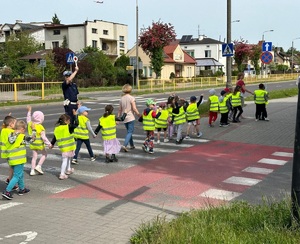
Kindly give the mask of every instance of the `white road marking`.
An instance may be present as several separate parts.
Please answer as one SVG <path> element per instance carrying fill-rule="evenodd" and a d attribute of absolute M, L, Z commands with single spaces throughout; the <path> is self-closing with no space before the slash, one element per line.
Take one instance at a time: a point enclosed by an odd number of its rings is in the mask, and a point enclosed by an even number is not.
<path fill-rule="evenodd" d="M 223 181 L 225 183 L 240 185 L 252 186 L 260 182 L 261 180 L 250 178 L 242 177 L 238 177 L 232 176 L 234 177 L 231 177 Z"/>
<path fill-rule="evenodd" d="M 2 210 L 6 210 L 6 209 L 16 206 L 21 205 L 24 203 L 14 202 L 10 202 L 12 203 L 1 204 L 0 207 L 0 212 Z"/>
<path fill-rule="evenodd" d="M 254 167 L 248 167 L 245 169 L 241 171 L 245 172 L 254 173 L 260 174 L 264 174 L 266 175 L 271 173 L 274 171 L 271 169 L 264 168 Z"/>
<path fill-rule="evenodd" d="M 216 199 L 229 201 L 241 195 L 241 193 L 237 193 L 237 192 L 223 190 L 215 189 L 210 189 L 200 194 L 201 197 L 204 197 Z"/>
<path fill-rule="evenodd" d="M 271 155 L 276 156 L 289 157 L 293 157 L 293 153 L 281 152 L 276 152 Z"/>
<path fill-rule="evenodd" d="M 287 163 L 289 161 L 283 160 L 272 159 L 266 158 L 262 158 L 262 159 L 257 162 L 260 163 L 268 164 L 277 165 L 283 165 Z"/>

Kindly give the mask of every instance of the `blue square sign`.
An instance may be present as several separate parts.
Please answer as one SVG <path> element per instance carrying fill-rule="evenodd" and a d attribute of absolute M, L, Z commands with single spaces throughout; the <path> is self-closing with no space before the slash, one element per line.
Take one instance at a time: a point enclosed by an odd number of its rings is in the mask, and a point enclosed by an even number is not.
<path fill-rule="evenodd" d="M 222 56 L 233 56 L 233 43 L 224 43 L 226 44 L 222 44 Z"/>
<path fill-rule="evenodd" d="M 268 51 L 272 51 L 272 42 L 263 42 L 262 45 L 262 51 L 264 52 Z"/>
<path fill-rule="evenodd" d="M 74 62 L 74 53 L 70 53 L 72 52 L 66 54 L 66 60 L 67 64 L 73 64 Z"/>

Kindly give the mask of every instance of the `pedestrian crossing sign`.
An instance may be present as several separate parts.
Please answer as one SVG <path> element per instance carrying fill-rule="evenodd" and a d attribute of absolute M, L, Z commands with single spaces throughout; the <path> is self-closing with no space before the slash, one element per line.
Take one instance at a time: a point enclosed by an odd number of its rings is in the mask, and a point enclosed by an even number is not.
<path fill-rule="evenodd" d="M 66 60 L 67 64 L 73 64 L 74 62 L 74 53 L 70 53 L 72 52 L 66 54 Z"/>
<path fill-rule="evenodd" d="M 233 56 L 233 43 L 224 43 L 226 44 L 222 44 L 222 56 L 226 56 L 225 57 L 229 56 Z"/>

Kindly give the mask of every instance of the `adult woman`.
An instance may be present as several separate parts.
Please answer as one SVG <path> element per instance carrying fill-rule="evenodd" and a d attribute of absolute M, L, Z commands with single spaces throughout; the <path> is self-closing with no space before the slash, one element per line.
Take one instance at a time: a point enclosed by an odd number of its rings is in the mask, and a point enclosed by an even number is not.
<path fill-rule="evenodd" d="M 130 148 L 133 149 L 135 148 L 133 140 L 132 135 L 134 131 L 135 113 L 140 118 L 140 114 L 136 107 L 135 99 L 134 97 L 130 95 L 132 88 L 129 84 L 125 84 L 122 89 L 123 95 L 120 101 L 119 106 L 118 117 L 120 117 L 123 113 L 127 113 L 127 115 L 124 121 L 124 124 L 126 128 L 127 132 L 124 143 L 122 147 L 123 152 L 128 152 L 128 150 L 127 145 L 130 144 Z"/>

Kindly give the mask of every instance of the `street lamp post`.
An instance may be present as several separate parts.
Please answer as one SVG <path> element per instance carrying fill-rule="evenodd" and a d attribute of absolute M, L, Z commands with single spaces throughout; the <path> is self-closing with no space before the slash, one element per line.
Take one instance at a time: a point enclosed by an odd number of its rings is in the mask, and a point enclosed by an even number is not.
<path fill-rule="evenodd" d="M 227 44 L 231 43 L 231 0 L 227 0 Z M 227 88 L 232 86 L 232 81 L 231 83 L 232 77 L 232 61 L 231 56 L 227 56 L 226 59 L 226 71 L 227 81 L 226 86 Z"/>
<path fill-rule="evenodd" d="M 294 44 L 294 40 L 300 39 L 300 37 L 298 37 L 292 40 L 292 45 L 291 60 L 291 73 L 293 73 L 293 69 L 294 65 L 293 60 L 293 56 Z"/>
<path fill-rule="evenodd" d="M 136 85 L 138 88 L 139 81 L 138 83 L 139 77 L 139 67 L 138 50 L 138 32 L 139 28 L 138 21 L 138 0 L 136 0 Z M 134 79 L 133 81 L 133 88 L 134 86 Z"/>
<path fill-rule="evenodd" d="M 264 42 L 264 33 L 268 32 L 272 32 L 275 30 L 267 30 L 263 32 L 262 35 L 262 45 Z M 261 61 L 261 78 L 263 75 L 264 65 Z"/>

